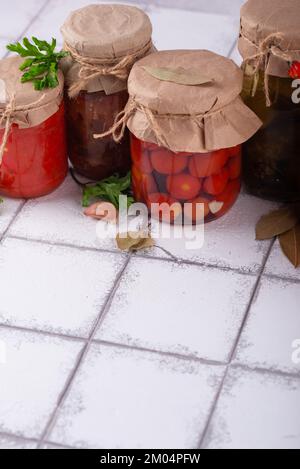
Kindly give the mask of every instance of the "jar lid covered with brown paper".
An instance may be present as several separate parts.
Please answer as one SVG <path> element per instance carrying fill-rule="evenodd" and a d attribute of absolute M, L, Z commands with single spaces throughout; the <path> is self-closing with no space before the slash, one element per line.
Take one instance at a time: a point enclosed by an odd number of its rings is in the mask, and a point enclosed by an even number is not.
<path fill-rule="evenodd" d="M 261 69 L 268 75 L 280 77 L 289 77 L 288 72 L 292 61 L 300 61 L 300 0 L 249 0 L 241 7 L 241 23 L 240 36 L 238 45 L 245 64 L 254 65 L 257 69 Z"/>
<path fill-rule="evenodd" d="M 255 114 L 244 104 L 240 96 L 243 80 L 243 73 L 231 60 L 205 50 L 174 50 L 157 52 L 146 57 L 134 65 L 129 78 L 128 86 L 130 97 L 123 118 L 116 123 L 119 127 L 115 133 L 122 132 L 122 126 L 126 122 L 131 132 L 141 140 L 162 146 L 174 152 L 198 152 L 202 153 L 231 147 L 241 144 L 252 136 L 261 127 L 261 122 Z"/>
<path fill-rule="evenodd" d="M 75 97 L 82 89 L 90 92 L 105 91 L 106 94 L 112 94 L 127 88 L 127 81 L 130 70 L 136 61 L 152 51 L 152 43 L 151 39 L 152 31 L 151 23 L 147 15 L 141 10 L 132 6 L 116 4 L 95 4 L 82 8 L 71 13 L 61 29 L 65 43 L 65 49 L 70 52 L 70 56 L 65 62 L 70 97 Z"/>
<path fill-rule="evenodd" d="M 11 57 L 0 61 L 0 193 L 8 197 L 25 198 L 39 197 L 48 194 L 57 188 L 63 181 L 67 175 L 68 165 L 65 130 L 65 120 L 63 96 L 64 81 L 62 72 L 58 70 L 58 83 L 56 87 L 36 90 L 32 81 L 24 83 L 20 82 L 24 72 L 19 69 L 25 58 Z"/>
<path fill-rule="evenodd" d="M 43 91 L 37 91 L 33 86 L 32 82 L 22 83 L 21 78 L 24 72 L 20 72 L 20 66 L 25 60 L 17 56 L 1 60 L 0 63 L 0 128 L 5 128 L 8 120 L 12 124 L 16 124 L 21 128 L 27 128 L 36 126 L 40 124 L 56 113 L 62 100 L 64 83 L 62 71 L 58 72 L 59 83 L 57 87 L 44 89 Z"/>

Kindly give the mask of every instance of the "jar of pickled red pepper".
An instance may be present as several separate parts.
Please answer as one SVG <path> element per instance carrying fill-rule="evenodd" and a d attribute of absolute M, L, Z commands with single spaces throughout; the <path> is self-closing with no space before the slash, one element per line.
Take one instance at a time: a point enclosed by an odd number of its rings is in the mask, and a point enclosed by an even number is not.
<path fill-rule="evenodd" d="M 246 188 L 251 194 L 268 199 L 283 202 L 289 202 L 298 201 L 300 197 L 300 160 L 299 156 L 300 140 L 300 81 L 296 79 L 298 69 L 300 79 L 300 62 L 297 68 L 297 61 L 300 61 L 300 0 L 249 0 L 241 9 L 241 28 L 239 42 L 239 49 L 243 59 L 244 79 L 243 100 L 263 121 L 263 127 L 248 141 L 243 146 L 243 172 Z"/>
<path fill-rule="evenodd" d="M 63 74 L 58 72 L 59 84 L 56 88 L 46 89 L 42 91 L 36 91 L 31 83 L 21 83 L 22 72 L 18 69 L 24 60 L 19 57 L 0 60 L 0 194 L 16 198 L 31 198 L 45 195 L 55 190 L 64 180 L 68 171 L 68 164 L 65 133 L 65 122 L 63 96 Z"/>
<path fill-rule="evenodd" d="M 122 175 L 126 174 L 130 168 L 130 144 L 128 131 L 123 137 L 122 141 L 116 143 L 106 132 L 112 125 L 116 117 L 124 108 L 128 100 L 127 81 L 130 70 L 136 61 L 152 51 L 153 46 L 151 41 L 152 27 L 148 16 L 139 8 L 123 5 L 105 5 L 91 5 L 72 12 L 62 28 L 62 32 L 65 42 L 65 48 L 71 55 L 65 62 L 65 67 L 67 80 L 66 103 L 68 146 L 69 157 L 73 166 L 78 173 L 92 180 L 100 180 L 110 176 L 115 173 Z"/>
<path fill-rule="evenodd" d="M 130 97 L 125 113 L 127 124 L 131 132 L 132 180 L 135 200 L 146 203 L 153 216 L 172 223 L 183 223 L 194 224 L 212 221 L 224 215 L 234 203 L 240 191 L 241 144 L 248 139 L 257 131 L 261 124 L 260 120 L 240 99 L 243 77 L 242 71 L 230 60 L 208 51 L 192 50 L 157 52 L 139 61 L 133 68 L 129 78 L 128 86 Z"/>

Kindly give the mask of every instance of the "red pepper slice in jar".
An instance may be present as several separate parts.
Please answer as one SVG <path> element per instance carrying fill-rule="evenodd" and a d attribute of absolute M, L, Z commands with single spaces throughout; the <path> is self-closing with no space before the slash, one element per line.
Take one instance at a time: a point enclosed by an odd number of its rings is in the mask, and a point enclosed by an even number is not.
<path fill-rule="evenodd" d="M 224 191 L 229 179 L 229 171 L 227 168 L 223 168 L 218 174 L 213 175 L 209 177 L 204 180 L 203 189 L 207 194 L 213 195 L 217 195 L 223 192 Z"/>
<path fill-rule="evenodd" d="M 228 150 L 220 150 L 209 153 L 197 154 L 192 157 L 189 162 L 189 170 L 191 175 L 195 177 L 201 178 L 208 177 L 215 174 L 219 173 L 220 171 L 225 165 L 230 155 L 229 154 Z"/>
<path fill-rule="evenodd" d="M 239 178 L 241 173 L 241 157 L 239 156 L 235 156 L 237 157 L 231 157 L 228 162 L 228 167 L 231 181 L 232 180 Z"/>
<path fill-rule="evenodd" d="M 150 174 L 143 173 L 134 165 L 132 168 L 132 183 L 134 191 L 136 195 L 137 200 L 141 201 L 146 200 L 149 194 L 157 192 L 157 186 L 154 177 Z"/>
<path fill-rule="evenodd" d="M 236 179 L 229 182 L 226 187 L 224 191 L 216 197 L 216 201 L 221 202 L 224 204 L 220 211 L 217 212 L 216 217 L 217 218 L 218 218 L 225 214 L 232 206 L 236 200 L 239 194 L 241 187 L 241 181 Z"/>
<path fill-rule="evenodd" d="M 148 174 L 152 173 L 153 169 L 151 163 L 149 152 L 146 150 L 144 142 L 141 141 L 134 137 L 135 138 L 131 138 L 131 157 L 133 162 L 139 170 L 143 172 Z"/>

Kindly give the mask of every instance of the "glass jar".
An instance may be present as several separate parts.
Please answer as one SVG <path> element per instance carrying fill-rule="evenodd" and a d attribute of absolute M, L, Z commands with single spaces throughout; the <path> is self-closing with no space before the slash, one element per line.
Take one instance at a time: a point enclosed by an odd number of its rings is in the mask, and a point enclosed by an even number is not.
<path fill-rule="evenodd" d="M 2 163 L 0 167 L 0 191 L 3 195 L 15 198 L 30 198 L 43 196 L 52 192 L 62 183 L 66 176 L 68 171 L 65 131 L 64 104 L 62 103 L 58 111 L 42 123 L 36 126 L 28 128 L 20 128 L 15 124 L 12 125 L 4 152 Z M 4 129 L 0 129 L 0 144 L 4 134 Z"/>
<path fill-rule="evenodd" d="M 244 87 L 242 96 L 245 103 L 263 120 L 263 127 L 249 140 L 243 146 L 243 176 L 247 191 L 254 195 L 271 200 L 283 202 L 292 202 L 300 199 L 300 160 L 299 156 L 300 140 L 300 105 L 293 102 L 292 93 L 296 90 L 292 87 L 293 79 L 269 76 L 269 92 L 272 105 L 267 108 L 264 84 L 264 72 L 260 72 L 255 94 L 252 93 L 255 79 L 249 70 L 244 79 Z"/>
<path fill-rule="evenodd" d="M 69 53 L 69 57 L 65 61 L 64 65 L 67 85 L 66 94 L 66 104 L 68 147 L 69 158 L 76 172 L 91 180 L 101 180 L 114 174 L 125 175 L 130 169 L 130 143 L 129 135 L 127 131 L 121 141 L 115 142 L 110 130 L 113 126 L 116 116 L 124 110 L 128 100 L 127 82 L 130 71 L 135 62 L 150 53 L 153 49 L 151 38 L 152 28 L 149 17 L 140 9 L 132 6 L 117 4 L 93 4 L 71 12 L 61 29 L 64 39 L 64 47 Z"/>
<path fill-rule="evenodd" d="M 77 97 L 73 99 L 66 98 L 67 134 L 69 157 L 73 166 L 78 173 L 90 179 L 100 180 L 109 176 L 113 173 L 118 173 L 123 176 L 129 171 L 131 163 L 130 160 L 130 154 L 129 133 L 127 132 L 120 143 L 114 142 L 113 137 L 109 136 L 98 139 L 94 139 L 94 134 L 98 134 L 106 131 L 112 126 L 116 115 L 123 110 L 128 100 L 128 92 L 125 90 L 107 96 L 103 91 L 91 93 L 82 90 Z"/>
<path fill-rule="evenodd" d="M 291 77 L 291 65 L 298 61 L 300 56 L 300 31 L 299 27 L 300 5 L 299 0 L 247 0 L 241 9 L 240 28 L 238 48 L 243 60 L 244 81 L 242 97 L 246 105 L 254 111 L 262 121 L 263 125 L 254 136 L 244 143 L 242 150 L 243 156 L 243 176 L 246 188 L 251 194 L 267 199 L 280 202 L 292 202 L 300 199 L 300 161 L 299 154 L 300 132 L 300 104 L 294 97 L 296 84 Z"/>
<path fill-rule="evenodd" d="M 163 221 L 169 221 L 175 223 L 183 221 L 194 224 L 212 221 L 226 214 L 238 197 L 241 185 L 240 181 L 241 171 L 241 146 L 204 153 L 176 153 L 152 143 L 144 142 L 131 134 L 132 176 L 132 183 L 135 199 L 139 202 L 145 203 L 154 216 Z M 196 209 L 197 204 L 202 204 L 204 212 Z M 169 219 L 170 213 L 168 206 L 174 208 Z M 160 208 L 154 206 L 150 204 L 163 204 Z"/>

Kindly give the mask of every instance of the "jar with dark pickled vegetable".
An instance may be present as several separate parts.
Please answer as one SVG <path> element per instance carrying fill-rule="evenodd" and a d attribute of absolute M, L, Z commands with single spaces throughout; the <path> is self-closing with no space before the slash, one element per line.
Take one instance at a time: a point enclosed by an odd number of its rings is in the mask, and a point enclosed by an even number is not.
<path fill-rule="evenodd" d="M 128 100 L 127 81 L 129 73 L 134 63 L 152 51 L 152 44 L 151 40 L 152 28 L 149 18 L 144 12 L 137 8 L 124 5 L 91 5 L 75 11 L 69 17 L 61 29 L 65 40 L 65 49 L 69 51 L 70 57 L 66 59 L 64 65 L 67 77 L 66 102 L 67 129 L 69 158 L 75 170 L 80 174 L 92 180 L 100 180 L 110 176 L 115 173 L 122 175 L 126 174 L 130 168 L 130 144 L 128 131 L 120 142 L 115 142 L 112 137 L 107 133 L 112 126 L 117 115 L 123 111 Z"/>
<path fill-rule="evenodd" d="M 253 112 L 246 107 L 239 96 L 242 88 L 243 75 L 241 71 L 232 61 L 208 51 L 165 51 L 156 53 L 143 59 L 134 66 L 130 75 L 128 85 L 130 97 L 126 110 L 128 117 L 127 124 L 131 132 L 132 180 L 135 199 L 146 204 L 152 216 L 176 224 L 194 224 L 212 221 L 224 215 L 231 207 L 239 195 L 241 183 L 241 143 L 252 136 L 262 124 Z"/>
<path fill-rule="evenodd" d="M 19 68 L 23 60 L 18 57 L 14 57 L 0 61 L 0 195 L 17 198 L 30 198 L 43 196 L 55 190 L 64 180 L 68 171 L 68 165 L 65 130 L 65 121 L 63 97 L 63 76 L 59 71 L 59 85 L 55 88 L 36 91 L 31 83 L 21 83 L 21 73 Z"/>
<path fill-rule="evenodd" d="M 260 118 L 263 122 L 262 128 L 248 141 L 243 146 L 243 176 L 246 188 L 251 194 L 268 199 L 283 202 L 292 202 L 300 199 L 300 160 L 299 156 L 300 140 L 300 81 L 296 79 L 298 74 L 292 72 L 296 60 L 300 60 L 300 31 L 299 27 L 300 9 L 300 0 L 287 0 L 283 5 L 281 0 L 249 0 L 241 9 L 241 32 L 239 42 L 239 48 L 244 61 L 244 86 L 242 96 L 246 105 L 250 107 Z"/>

